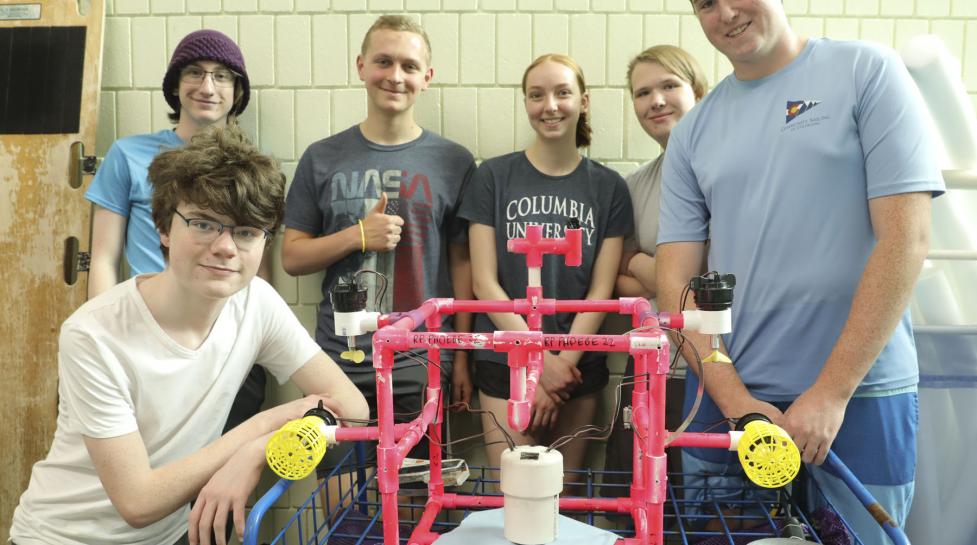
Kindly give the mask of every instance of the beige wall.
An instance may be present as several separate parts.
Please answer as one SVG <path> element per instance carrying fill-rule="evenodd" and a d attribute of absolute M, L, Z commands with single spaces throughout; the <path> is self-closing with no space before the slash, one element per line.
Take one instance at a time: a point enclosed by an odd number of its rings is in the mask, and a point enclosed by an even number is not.
<path fill-rule="evenodd" d="M 730 71 L 729 63 L 706 42 L 686 0 L 107 0 L 103 85 L 98 128 L 98 154 L 103 155 L 115 138 L 169 127 L 159 86 L 170 53 L 183 34 L 204 27 L 220 29 L 242 44 L 252 84 L 252 101 L 241 123 L 262 149 L 279 157 L 290 176 L 300 155 L 309 143 L 357 123 L 365 114 L 365 96 L 352 63 L 366 28 L 378 14 L 405 11 L 420 19 L 432 37 L 435 76 L 432 88 L 420 98 L 416 112 L 421 124 L 463 144 L 482 159 L 523 147 L 532 136 L 522 111 L 518 86 L 524 67 L 540 52 L 565 52 L 575 57 L 583 66 L 591 91 L 595 136 L 590 155 L 625 173 L 660 151 L 635 122 L 624 86 L 624 71 L 629 57 L 655 43 L 675 43 L 696 54 L 713 83 Z M 784 0 L 793 25 L 801 34 L 841 39 L 858 38 L 898 47 L 918 33 L 938 33 L 962 62 L 964 80 L 972 98 L 977 102 L 977 0 Z M 278 268 L 274 284 L 311 331 L 320 294 L 318 276 L 293 279 Z"/>

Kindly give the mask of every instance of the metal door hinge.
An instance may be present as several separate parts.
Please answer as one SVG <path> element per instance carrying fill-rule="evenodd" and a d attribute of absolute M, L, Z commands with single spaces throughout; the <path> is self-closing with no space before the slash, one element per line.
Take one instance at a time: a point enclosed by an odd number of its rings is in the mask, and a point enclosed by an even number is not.
<path fill-rule="evenodd" d="M 78 272 L 88 272 L 90 267 L 91 257 L 90 252 L 80 251 L 78 238 L 71 236 L 65 239 L 65 243 L 63 265 L 64 280 L 67 285 L 73 285 L 77 282 Z"/>
<path fill-rule="evenodd" d="M 102 160 L 94 155 L 85 155 L 84 143 L 76 141 L 71 144 L 70 150 L 69 173 L 69 186 L 76 189 L 81 187 L 82 181 L 84 175 L 94 175 Z"/>

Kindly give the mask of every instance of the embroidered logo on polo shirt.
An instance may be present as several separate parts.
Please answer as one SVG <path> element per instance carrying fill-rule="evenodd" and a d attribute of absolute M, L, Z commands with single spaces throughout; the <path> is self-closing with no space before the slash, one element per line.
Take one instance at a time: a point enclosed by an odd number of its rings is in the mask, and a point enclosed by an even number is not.
<path fill-rule="evenodd" d="M 821 101 L 809 100 L 804 101 L 787 101 L 786 106 L 786 120 L 785 124 L 789 123 L 799 116 L 807 112 L 816 106 L 821 103 Z"/>
<path fill-rule="evenodd" d="M 784 125 L 780 129 L 780 133 L 784 134 L 791 133 L 799 133 L 818 126 L 824 122 L 831 119 L 830 109 L 819 108 L 817 113 L 813 114 L 809 114 L 808 112 L 824 102 L 821 100 L 788 100 L 786 103 L 786 120 Z"/>

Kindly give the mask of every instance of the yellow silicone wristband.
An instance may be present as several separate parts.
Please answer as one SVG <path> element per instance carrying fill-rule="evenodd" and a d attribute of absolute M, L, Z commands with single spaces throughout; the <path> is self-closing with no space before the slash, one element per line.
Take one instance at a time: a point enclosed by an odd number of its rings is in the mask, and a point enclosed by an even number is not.
<path fill-rule="evenodd" d="M 364 225 L 362 219 L 358 220 L 361 237 L 361 252 L 364 253 L 366 252 L 366 241 L 365 230 Z"/>

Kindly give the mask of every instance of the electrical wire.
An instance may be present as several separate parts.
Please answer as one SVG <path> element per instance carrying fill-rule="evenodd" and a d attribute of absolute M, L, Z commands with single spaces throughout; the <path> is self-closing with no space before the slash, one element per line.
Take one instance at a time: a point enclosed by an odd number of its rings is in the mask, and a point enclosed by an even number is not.
<path fill-rule="evenodd" d="M 367 273 L 376 275 L 381 281 L 375 300 L 374 308 L 376 312 L 381 312 L 381 305 L 387 289 L 388 283 L 387 277 L 378 271 L 371 269 L 361 269 L 353 275 L 354 283 L 360 275 Z M 395 353 L 395 359 L 397 354 L 402 354 L 415 362 L 396 368 L 403 369 L 418 366 L 427 367 L 433 363 L 444 375 L 445 369 L 438 363 L 424 359 L 423 355 L 412 351 L 400 351 Z M 466 403 L 462 403 L 464 409 L 471 413 L 487 413 L 493 421 L 496 427 L 503 435 L 508 446 L 514 450 L 515 442 L 505 427 L 501 426 L 494 413 L 490 411 L 472 408 Z M 458 443 L 475 439 L 486 436 L 491 430 L 443 443 L 436 441 L 426 432 L 423 433 L 431 442 L 443 450 L 448 446 Z M 338 421 L 345 423 L 369 425 L 378 423 L 378 419 L 356 419 L 342 418 Z M 423 412 L 423 406 L 419 410 L 407 413 L 394 413 L 395 417 L 406 417 L 412 419 Z M 443 396 L 439 396 L 438 413 L 442 411 Z M 501 441 L 496 441 L 484 445 L 495 444 Z"/>
<path fill-rule="evenodd" d="M 495 426 L 495 428 L 500 431 L 505 438 L 505 442 L 511 449 L 515 450 L 516 446 L 516 442 L 505 428 L 500 424 L 498 419 L 493 412 L 486 409 L 475 409 L 470 405 L 463 401 L 459 401 L 456 405 L 473 414 L 488 414 Z M 444 447 L 485 436 L 493 432 L 491 430 L 478 433 L 459 439 L 454 439 L 445 443 L 433 442 L 439 446 Z M 499 441 L 494 441 L 490 443 L 486 443 L 486 445 L 499 443 Z M 430 435 L 427 439 L 431 440 Z"/>
<path fill-rule="evenodd" d="M 486 413 L 491 417 L 496 427 L 503 435 L 508 446 L 513 449 L 515 448 L 515 441 L 504 427 L 500 425 L 494 413 L 483 409 L 473 409 L 469 404 L 462 402 L 461 407 L 468 412 L 476 414 Z M 493 430 L 489 430 L 481 433 L 446 442 L 435 441 L 428 433 L 424 432 L 429 441 L 443 450 L 448 446 L 486 436 Z M 443 372 L 443 368 L 439 364 L 423 359 L 420 354 L 412 351 L 396 352 L 402 354 L 416 362 L 399 368 L 399 369 L 416 366 L 422 366 L 426 368 L 429 364 L 433 364 Z M 378 419 L 338 419 L 342 422 L 368 425 L 377 423 Z M 412 418 L 417 416 L 423 412 L 423 407 L 419 410 L 406 413 L 394 413 L 394 417 L 405 417 Z M 443 396 L 439 396 L 438 412 L 442 411 Z M 499 441 L 485 444 L 497 444 Z"/>
<path fill-rule="evenodd" d="M 621 383 L 616 387 L 615 406 L 611 422 L 608 426 L 597 428 L 592 425 L 582 426 L 570 434 L 561 437 L 551 443 L 547 450 L 563 447 L 574 439 L 583 438 L 588 440 L 599 439 L 606 439 L 612 430 L 622 403 L 621 396 L 621 388 L 625 383 L 623 379 Z M 678 428 L 668 435 L 665 441 L 666 446 L 671 443 L 693 423 L 701 404 L 705 387 L 705 381 L 701 356 L 694 344 L 690 342 L 689 344 L 695 357 L 695 362 L 699 371 L 699 381 L 695 399 L 689 413 Z M 654 325 L 649 326 L 640 326 L 623 333 L 627 335 L 639 331 L 657 328 L 675 333 L 679 336 L 680 340 L 670 365 L 670 370 L 674 369 L 682 349 L 687 342 L 687 338 L 682 330 Z M 680 312 L 684 311 L 691 289 L 691 280 L 682 290 Z M 590 436 L 582 437 L 582 433 L 596 429 L 602 432 L 600 436 Z M 643 440 L 636 425 L 634 430 L 639 439 Z M 648 381 L 648 375 L 644 375 L 644 381 Z M 723 420 L 712 427 L 728 420 Z M 633 384 L 637 384 L 641 382 L 636 380 Z M 701 276 L 707 276 L 710 272 Z"/>
<path fill-rule="evenodd" d="M 573 440 L 579 438 L 586 440 L 603 440 L 609 438 L 613 430 L 622 402 L 622 390 L 623 386 L 637 384 L 642 381 L 626 381 L 625 378 L 637 378 L 634 376 L 622 377 L 622 381 L 615 386 L 615 409 L 612 414 L 612 419 L 607 425 L 599 427 L 591 424 L 585 425 L 578 428 L 571 433 L 560 437 L 555 440 L 548 446 L 547 451 L 561 448 Z M 588 432 L 599 432 L 601 435 L 587 436 L 581 435 Z"/>
<path fill-rule="evenodd" d="M 382 312 L 381 306 L 386 290 L 387 290 L 388 280 L 386 276 L 378 271 L 371 269 L 362 269 L 353 274 L 353 281 L 355 282 L 360 275 L 366 273 L 370 273 L 376 275 L 381 281 L 381 286 L 375 299 L 374 306 L 376 312 Z"/>

